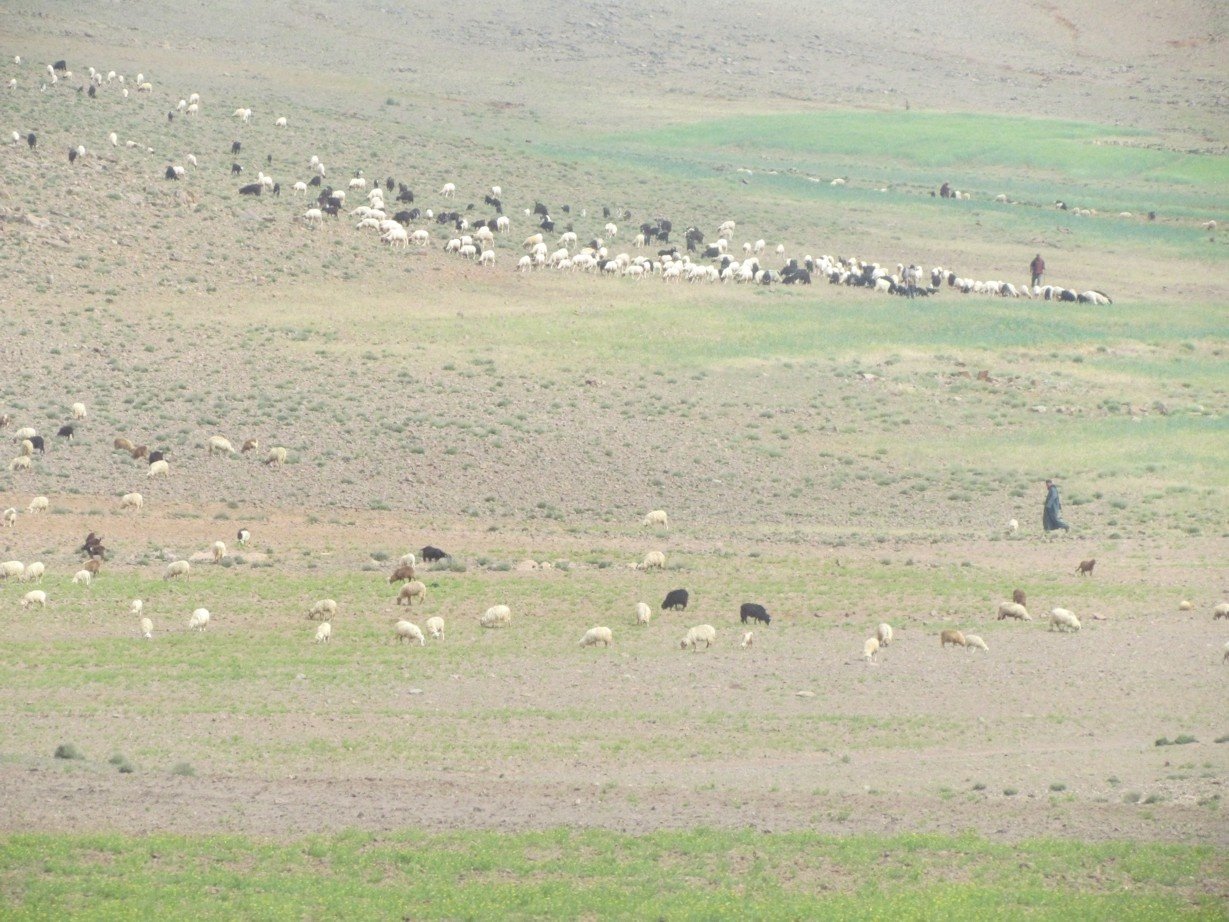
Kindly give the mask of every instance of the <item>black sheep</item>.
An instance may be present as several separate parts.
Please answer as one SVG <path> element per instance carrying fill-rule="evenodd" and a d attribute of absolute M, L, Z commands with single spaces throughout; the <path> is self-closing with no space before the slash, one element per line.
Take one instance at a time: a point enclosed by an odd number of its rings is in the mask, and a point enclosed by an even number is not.
<path fill-rule="evenodd" d="M 174 166 L 168 166 L 166 170 L 164 175 L 166 180 L 178 180 L 179 178 L 175 171 Z"/>
<path fill-rule="evenodd" d="M 72 440 L 74 436 L 74 428 L 72 424 L 60 426 L 56 436 Z"/>
<path fill-rule="evenodd" d="M 70 147 L 68 153 L 68 159 L 70 164 L 74 163 L 78 157 L 78 150 L 74 147 Z"/>
<path fill-rule="evenodd" d="M 450 556 L 446 552 L 439 548 L 429 545 L 422 547 L 420 554 L 421 558 L 424 562 L 431 563 L 436 562 Z"/>
<path fill-rule="evenodd" d="M 60 59 L 53 64 L 53 70 L 63 73 L 67 71 L 67 67 L 66 60 Z"/>
<path fill-rule="evenodd" d="M 263 190 L 263 185 L 260 183 L 251 183 L 240 187 L 239 192 L 241 195 L 260 196 Z"/>
<path fill-rule="evenodd" d="M 232 155 L 236 155 L 240 153 L 241 149 L 241 143 L 238 139 L 232 142 L 231 151 Z"/>
<path fill-rule="evenodd" d="M 32 443 L 34 449 L 38 451 L 41 454 L 45 454 L 45 442 L 43 436 L 36 435 L 31 437 L 29 441 Z"/>
<path fill-rule="evenodd" d="M 159 460 L 164 460 L 166 456 L 167 452 L 160 450 L 156 450 L 149 453 L 147 457 L 148 463 L 151 464 Z"/>
<path fill-rule="evenodd" d="M 243 171 L 243 167 L 237 163 L 232 163 L 231 171 L 231 175 L 233 176 L 241 174 Z"/>
<path fill-rule="evenodd" d="M 550 213 L 547 206 L 540 202 L 536 202 L 533 209 L 533 215 L 545 217 Z"/>
<path fill-rule="evenodd" d="M 685 589 L 675 589 L 668 592 L 661 606 L 662 610 L 685 610 L 689 601 L 689 592 Z"/>
<path fill-rule="evenodd" d="M 740 608 L 740 621 L 744 624 L 750 620 L 759 621 L 766 625 L 770 624 L 771 618 L 764 607 L 757 603 L 743 603 Z"/>
<path fill-rule="evenodd" d="M 28 145 L 31 150 L 35 148 L 37 143 L 37 137 L 33 132 L 29 132 L 26 138 Z"/>

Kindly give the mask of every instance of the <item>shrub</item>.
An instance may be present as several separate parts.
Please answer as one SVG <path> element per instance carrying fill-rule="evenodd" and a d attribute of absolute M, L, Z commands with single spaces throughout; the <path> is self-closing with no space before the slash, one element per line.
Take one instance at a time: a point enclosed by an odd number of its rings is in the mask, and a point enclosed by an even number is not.
<path fill-rule="evenodd" d="M 55 748 L 54 757 L 58 759 L 81 760 L 85 758 L 84 754 L 72 743 L 62 743 Z"/>

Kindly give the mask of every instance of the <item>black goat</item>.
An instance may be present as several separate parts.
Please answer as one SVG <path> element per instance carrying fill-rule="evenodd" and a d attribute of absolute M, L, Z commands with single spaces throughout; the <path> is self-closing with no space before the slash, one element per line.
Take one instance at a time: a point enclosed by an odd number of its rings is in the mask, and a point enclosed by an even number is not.
<path fill-rule="evenodd" d="M 239 189 L 240 195 L 258 196 L 262 195 L 263 190 L 263 186 L 260 182 L 243 185 Z"/>
<path fill-rule="evenodd" d="M 72 440 L 74 436 L 74 425 L 68 424 L 60 427 L 57 433 L 57 436 Z"/>
<path fill-rule="evenodd" d="M 37 138 L 34 132 L 29 132 L 26 138 L 27 144 L 28 142 L 29 149 L 33 150 L 36 146 L 37 142 Z"/>
<path fill-rule="evenodd" d="M 231 151 L 232 155 L 236 155 L 240 153 L 241 149 L 241 142 L 238 140 L 233 140 L 231 147 Z"/>
<path fill-rule="evenodd" d="M 662 610 L 685 610 L 689 601 L 689 592 L 685 589 L 675 589 L 668 592 L 661 606 Z"/>
<path fill-rule="evenodd" d="M 241 174 L 243 171 L 243 167 L 237 163 L 232 163 L 231 170 L 231 175 L 233 176 Z"/>
<path fill-rule="evenodd" d="M 740 608 L 740 621 L 745 624 L 750 620 L 759 621 L 766 625 L 770 624 L 771 618 L 764 606 L 757 603 L 743 603 Z"/>
<path fill-rule="evenodd" d="M 441 549 L 430 545 L 422 547 L 420 554 L 421 558 L 424 562 L 431 563 L 436 562 L 450 556 L 449 554 Z"/>

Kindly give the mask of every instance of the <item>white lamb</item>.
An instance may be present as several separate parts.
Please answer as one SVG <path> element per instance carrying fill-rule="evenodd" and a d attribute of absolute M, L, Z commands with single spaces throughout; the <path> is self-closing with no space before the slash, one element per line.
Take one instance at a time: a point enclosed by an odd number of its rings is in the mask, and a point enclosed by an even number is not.
<path fill-rule="evenodd" d="M 334 616 L 338 609 L 337 602 L 332 599 L 321 599 L 314 603 L 309 610 L 307 617 L 313 619 L 323 615 Z"/>
<path fill-rule="evenodd" d="M 885 647 L 891 644 L 894 638 L 894 633 L 892 627 L 886 623 L 880 623 L 877 629 L 877 633 L 876 637 L 880 646 Z"/>
<path fill-rule="evenodd" d="M 681 648 L 696 651 L 702 642 L 707 650 L 715 640 L 716 634 L 715 628 L 707 624 L 691 627 L 681 642 Z"/>
<path fill-rule="evenodd" d="M 331 635 L 331 624 L 326 621 L 317 626 L 315 637 L 315 643 L 320 643 L 329 642 Z"/>
<path fill-rule="evenodd" d="M 209 439 L 208 446 L 208 450 L 210 455 L 217 453 L 223 453 L 236 454 L 235 450 L 229 440 L 224 437 L 215 435 Z"/>
<path fill-rule="evenodd" d="M 160 475 L 164 477 L 169 477 L 169 463 L 164 459 L 160 459 L 150 464 L 146 478 L 152 478 Z"/>
<path fill-rule="evenodd" d="M 275 127 L 287 127 L 288 122 L 287 118 L 283 116 L 276 119 L 275 123 Z"/>
<path fill-rule="evenodd" d="M 876 637 L 872 637 L 865 640 L 863 657 L 868 663 L 873 661 L 880 648 L 880 642 Z"/>
<path fill-rule="evenodd" d="M 152 633 L 153 627 L 152 620 L 147 617 L 141 619 L 140 623 L 142 634 L 145 639 L 152 639 Z"/>
<path fill-rule="evenodd" d="M 1007 529 L 1009 534 L 1015 534 L 1018 530 L 1018 521 L 1014 518 L 1009 520 L 1007 524 Z"/>
<path fill-rule="evenodd" d="M 19 576 L 20 581 L 25 582 L 32 581 L 41 583 L 45 572 L 45 566 L 42 562 L 36 561 L 26 566 L 24 572 Z"/>
<path fill-rule="evenodd" d="M 5 510 L 3 514 L 4 523 L 5 527 L 14 527 L 18 516 L 18 512 L 15 508 L 11 507 Z"/>
<path fill-rule="evenodd" d="M 398 644 L 404 641 L 408 641 L 412 642 L 416 640 L 421 646 L 425 646 L 425 638 L 420 628 L 411 622 L 404 620 L 399 620 L 395 626 L 395 634 Z"/>
<path fill-rule="evenodd" d="M 1050 614 L 1050 623 L 1049 630 L 1069 631 L 1073 631 L 1077 632 L 1081 629 L 1081 625 L 1077 617 L 1070 611 L 1063 608 L 1053 608 Z"/>
<path fill-rule="evenodd" d="M 226 555 L 226 546 L 224 542 L 220 540 L 214 542 L 211 549 L 213 560 L 216 563 L 220 562 Z"/>
<path fill-rule="evenodd" d="M 30 502 L 28 506 L 28 513 L 33 514 L 47 511 L 49 507 L 49 499 L 45 496 L 35 496 Z"/>
<path fill-rule="evenodd" d="M 143 601 L 140 599 L 133 599 L 130 605 L 130 614 L 135 615 L 140 615 L 143 610 Z"/>
<path fill-rule="evenodd" d="M 649 605 L 642 601 L 637 603 L 636 610 L 636 624 L 641 625 L 649 624 L 652 616 L 652 611 Z"/>
<path fill-rule="evenodd" d="M 198 631 L 204 631 L 210 620 L 210 612 L 204 608 L 198 608 L 192 612 L 189 624 L 189 629 L 194 629 Z"/>
<path fill-rule="evenodd" d="M 281 446 L 272 446 L 264 463 L 269 466 L 281 467 L 285 464 L 288 453 L 286 448 Z"/>
<path fill-rule="evenodd" d="M 77 402 L 71 405 L 72 419 L 79 420 L 87 419 L 88 413 L 85 403 Z"/>
<path fill-rule="evenodd" d="M 139 493 L 134 492 L 125 494 L 121 497 L 120 506 L 121 509 L 133 509 L 139 512 L 143 507 L 143 496 Z"/>
<path fill-rule="evenodd" d="M 648 526 L 660 526 L 668 529 L 668 516 L 665 510 L 657 509 L 646 514 L 643 520 L 643 525 Z"/>
<path fill-rule="evenodd" d="M 72 583 L 79 585 L 90 586 L 92 581 L 93 574 L 88 570 L 82 569 L 77 572 L 72 579 Z"/>
<path fill-rule="evenodd" d="M 611 629 L 607 627 L 596 626 L 588 630 L 579 642 L 579 645 L 583 647 L 594 646 L 600 643 L 604 646 L 608 647 L 613 641 L 613 637 Z"/>
<path fill-rule="evenodd" d="M 46 592 L 39 590 L 33 590 L 26 593 L 21 602 L 21 608 L 27 608 L 31 605 L 36 605 L 40 608 L 45 608 L 47 599 Z"/>
<path fill-rule="evenodd" d="M 443 640 L 445 635 L 445 623 L 443 618 L 439 616 L 435 616 L 427 620 L 426 625 L 428 631 L 433 639 Z"/>
<path fill-rule="evenodd" d="M 988 653 L 988 646 L 980 636 L 971 634 L 965 634 L 966 649 L 978 648 Z"/>
<path fill-rule="evenodd" d="M 654 551 L 647 553 L 640 567 L 645 570 L 651 569 L 664 569 L 665 561 L 665 556 L 663 552 L 659 551 Z"/>
<path fill-rule="evenodd" d="M 456 190 L 455 183 L 449 182 L 444 184 L 439 193 L 441 196 L 450 198 L 455 196 Z"/>
<path fill-rule="evenodd" d="M 164 580 L 169 580 L 182 577 L 186 580 L 190 578 L 190 563 L 186 560 L 177 560 L 169 563 L 164 572 Z"/>
<path fill-rule="evenodd" d="M 744 633 L 741 643 L 738 645 L 742 648 L 749 648 L 753 645 L 754 633 L 749 631 Z"/>
<path fill-rule="evenodd" d="M 498 628 L 505 627 L 511 623 L 511 611 L 508 605 L 500 604 L 491 607 L 480 617 L 480 626 L 487 628 Z"/>
<path fill-rule="evenodd" d="M 11 460 L 9 466 L 9 470 L 13 472 L 22 471 L 29 471 L 31 468 L 31 458 L 27 455 L 19 455 Z"/>

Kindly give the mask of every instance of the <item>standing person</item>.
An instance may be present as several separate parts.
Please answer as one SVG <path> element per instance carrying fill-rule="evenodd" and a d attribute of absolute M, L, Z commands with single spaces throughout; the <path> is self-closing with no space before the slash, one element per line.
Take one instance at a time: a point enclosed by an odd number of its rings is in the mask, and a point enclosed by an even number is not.
<path fill-rule="evenodd" d="M 1046 533 L 1059 529 L 1069 531 L 1070 526 L 1061 518 L 1061 504 L 1058 487 L 1048 478 L 1045 482 L 1047 490 L 1043 511 L 1043 527 Z"/>
<path fill-rule="evenodd" d="M 1032 278 L 1031 285 L 1034 287 L 1041 285 L 1043 276 L 1046 268 L 1044 260 L 1038 253 L 1030 263 L 1030 269 Z"/>

